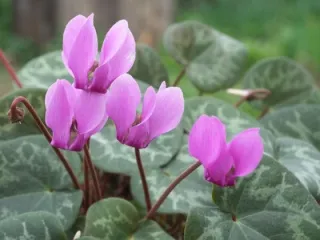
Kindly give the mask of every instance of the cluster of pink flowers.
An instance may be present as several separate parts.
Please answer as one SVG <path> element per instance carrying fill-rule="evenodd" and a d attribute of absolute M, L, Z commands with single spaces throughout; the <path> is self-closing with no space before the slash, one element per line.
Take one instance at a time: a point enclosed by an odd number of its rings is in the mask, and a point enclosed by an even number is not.
<path fill-rule="evenodd" d="M 97 62 L 98 46 L 97 36 L 93 21 L 93 13 L 88 17 L 79 15 L 70 20 L 66 26 L 63 36 L 63 42 L 62 59 L 74 81 L 73 85 L 63 79 L 59 79 L 49 87 L 45 98 L 46 112 L 46 124 L 52 131 L 53 136 L 51 144 L 58 148 L 76 151 L 80 151 L 91 136 L 100 131 L 105 125 L 109 118 L 115 124 L 118 142 L 136 148 L 146 148 L 153 139 L 176 128 L 180 122 L 184 111 L 184 100 L 182 90 L 177 87 L 169 87 L 163 82 L 157 92 L 153 87 L 149 87 L 144 94 L 141 113 L 136 113 L 141 101 L 141 92 L 138 84 L 128 72 L 134 64 L 136 53 L 136 43 L 125 19 L 114 24 L 105 36 L 100 53 L 99 60 Z M 258 166 L 263 154 L 263 145 L 258 129 L 249 129 L 236 136 L 230 143 L 226 143 L 225 126 L 215 117 L 209 117 L 204 115 L 197 120 L 190 133 L 189 140 L 189 153 L 201 162 L 205 169 L 205 179 L 221 186 L 234 185 L 236 177 L 248 175 Z"/>

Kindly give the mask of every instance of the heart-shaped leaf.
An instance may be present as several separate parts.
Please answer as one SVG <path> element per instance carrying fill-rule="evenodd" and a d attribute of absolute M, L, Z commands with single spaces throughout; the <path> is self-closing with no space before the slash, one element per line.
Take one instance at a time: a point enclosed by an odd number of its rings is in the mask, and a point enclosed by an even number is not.
<path fill-rule="evenodd" d="M 287 136 L 300 139 L 305 140 L 311 143 L 320 150 L 320 124 L 319 126 L 320 118 L 320 106 L 311 104 L 299 104 L 301 105 L 290 106 L 281 108 L 266 115 L 261 121 L 262 124 L 273 133 L 276 137 Z"/>
<path fill-rule="evenodd" d="M 150 240 L 154 239 L 161 240 L 169 240 L 174 239 L 166 233 L 153 221 L 147 221 L 139 225 L 140 215 L 136 208 L 128 201 L 118 198 L 107 198 L 109 199 L 102 200 L 96 203 L 89 208 L 87 215 L 84 235 L 96 237 L 100 239 L 107 240 L 119 239 L 120 240 L 128 239 Z"/>
<path fill-rule="evenodd" d="M 316 239 L 320 232 L 320 209 L 314 199 L 293 174 L 278 162 L 270 158 L 264 158 L 259 167 L 251 176 L 239 179 L 235 187 L 223 188 L 215 187 L 213 195 L 218 208 L 214 206 L 203 208 L 196 208 L 191 211 L 187 221 L 185 232 L 185 239 L 210 239 L 265 240 L 270 239 L 274 240 L 293 239 Z"/>
<path fill-rule="evenodd" d="M 52 214 L 45 212 L 33 212 L 23 214 L 4 220 L 0 221 L 0 238 L 4 240 L 48 240 L 52 239 L 61 240 L 68 240 L 64 232 L 61 224 L 57 218 Z"/>
<path fill-rule="evenodd" d="M 320 153 L 314 146 L 307 142 L 300 140 L 287 137 L 282 137 L 277 139 L 277 159 L 295 175 L 309 191 L 319 202 L 320 199 Z"/>
<path fill-rule="evenodd" d="M 65 79 L 72 82 L 72 77 L 68 72 L 63 63 L 61 55 L 61 51 L 55 51 L 40 56 L 30 61 L 25 65 L 21 69 L 18 73 L 18 77 L 22 84 L 24 88 L 42 88 L 46 89 L 58 79 Z"/>
<path fill-rule="evenodd" d="M 12 102 L 15 98 L 19 96 L 23 96 L 27 98 L 32 105 L 36 110 L 39 116 L 43 118 L 45 109 L 44 102 L 45 90 L 41 89 L 21 89 L 1 98 L 0 101 L 0 107 L 1 111 L 0 116 L 0 141 L 5 140 L 14 139 L 21 136 L 35 134 L 39 134 L 40 132 L 33 119 L 30 113 L 23 107 L 25 115 L 21 123 L 11 123 L 8 118 L 8 112 L 10 108 Z M 18 106 L 22 108 L 22 104 Z"/>
<path fill-rule="evenodd" d="M 312 76 L 304 67 L 293 61 L 285 57 L 278 57 L 274 58 L 270 58 L 259 61 L 244 75 L 244 87 L 249 89 L 262 88 L 270 90 L 271 94 L 263 100 L 256 101 L 252 101 L 253 105 L 259 108 L 262 108 L 266 106 L 277 106 L 277 107 L 305 102 L 313 95 L 316 90 L 315 82 Z"/>
<path fill-rule="evenodd" d="M 240 42 L 220 32 L 215 30 L 208 26 L 195 21 L 185 21 L 185 22 L 173 24 L 167 29 L 164 35 L 164 46 L 171 56 L 175 58 L 179 63 L 183 64 L 186 69 L 186 74 L 194 85 L 200 90 L 204 92 L 215 92 L 229 87 L 235 84 L 240 78 L 242 70 L 247 58 L 247 51 L 244 45 Z"/>
<path fill-rule="evenodd" d="M 1 142 L 0 149 L 0 220 L 13 216 L 27 212 L 42 211 L 50 212 L 56 215 L 66 229 L 72 226 L 77 217 L 82 199 L 82 195 L 81 191 L 71 189 L 72 183 L 70 177 L 43 136 L 36 135 L 18 138 L 10 141 Z M 81 171 L 79 155 L 71 152 L 65 152 L 65 155 L 77 175 Z"/>
<path fill-rule="evenodd" d="M 151 85 L 157 87 L 164 81 L 168 82 L 168 74 L 165 67 L 162 63 L 160 57 L 155 50 L 148 46 L 144 44 L 137 44 L 136 49 L 136 59 L 134 64 L 131 70 L 130 69 L 130 74 L 136 79 L 138 79 Z"/>
<path fill-rule="evenodd" d="M 94 164 L 99 168 L 105 171 L 111 172 L 128 174 L 128 175 L 137 173 L 136 159 L 134 152 L 134 148 L 126 146 L 118 142 L 116 135 L 114 126 L 109 125 L 100 132 L 92 137 L 91 151 Z M 152 142 L 149 147 L 145 149 L 141 149 L 141 157 L 145 167 L 154 167 L 156 168 L 165 164 L 177 153 L 181 145 L 182 137 L 183 133 L 181 128 L 178 128 L 170 132 L 161 136 Z"/>

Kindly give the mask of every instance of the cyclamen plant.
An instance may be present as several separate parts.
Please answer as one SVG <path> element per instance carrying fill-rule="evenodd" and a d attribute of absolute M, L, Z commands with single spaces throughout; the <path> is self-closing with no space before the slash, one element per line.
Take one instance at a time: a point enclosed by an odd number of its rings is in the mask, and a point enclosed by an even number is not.
<path fill-rule="evenodd" d="M 77 239 L 81 240 L 110 239 L 256 239 L 318 239 L 320 232 L 320 210 L 317 203 L 320 199 L 320 142 L 317 134 L 320 130 L 316 113 L 320 110 L 320 95 L 312 76 L 300 65 L 284 57 L 265 59 L 254 64 L 244 75 L 242 82 L 243 89 L 229 88 L 237 83 L 244 68 L 247 54 L 244 44 L 201 23 L 190 21 L 174 24 L 164 34 L 164 47 L 182 66 L 177 78 L 169 82 L 167 71 L 156 52 L 149 47 L 136 43 L 126 20 L 119 21 L 113 25 L 104 38 L 98 60 L 98 42 L 92 14 L 87 17 L 79 15 L 70 20 L 64 31 L 62 51 L 52 52 L 31 61 L 16 74 L 1 51 L 1 59 L 20 89 L 0 99 L 3 111 L 9 108 L 8 116 L 12 123 L 8 123 L 5 114 L 0 115 L 1 126 L 0 143 L 0 233 L 1 239 Z M 187 77 L 203 96 L 188 97 L 178 85 Z M 235 94 L 241 98 L 232 105 L 215 97 L 219 90 L 233 100 Z M 19 103 L 24 104 L 26 108 L 17 107 Z"/>

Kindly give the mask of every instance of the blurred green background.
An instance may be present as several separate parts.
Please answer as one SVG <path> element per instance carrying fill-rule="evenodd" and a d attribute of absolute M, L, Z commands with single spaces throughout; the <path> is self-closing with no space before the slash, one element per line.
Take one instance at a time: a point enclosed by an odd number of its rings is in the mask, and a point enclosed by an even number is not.
<path fill-rule="evenodd" d="M 309 69 L 316 79 L 320 81 L 320 0 L 179 0 L 175 17 L 175 21 L 196 20 L 209 25 L 245 43 L 249 50 L 249 55 L 248 68 L 260 59 L 272 56 L 287 56 L 294 59 L 302 64 Z M 57 49 L 61 49 L 61 42 L 62 38 L 61 34 L 56 34 L 56 37 L 44 48 L 40 48 L 30 40 L 16 36 L 12 31 L 13 27 L 12 4 L 11 0 L 0 0 L 0 46 L 6 53 L 17 69 L 27 61 L 44 52 Z M 172 82 L 181 69 L 165 52 L 161 45 L 158 48 L 161 56 L 168 69 Z M 184 88 L 186 96 L 191 96 L 198 93 L 188 81 L 183 80 L 182 87 Z M 2 67 L 1 68 L 0 75 L 2 84 L 7 76 Z M 217 94 L 222 98 L 225 96 Z"/>

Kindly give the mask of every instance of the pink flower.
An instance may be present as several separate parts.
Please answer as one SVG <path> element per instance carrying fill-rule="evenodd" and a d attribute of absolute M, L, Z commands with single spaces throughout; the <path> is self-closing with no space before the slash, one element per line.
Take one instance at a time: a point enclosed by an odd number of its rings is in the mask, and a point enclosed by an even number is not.
<path fill-rule="evenodd" d="M 58 80 L 48 88 L 45 98 L 45 104 L 46 110 L 45 119 L 47 126 L 53 131 L 52 145 L 58 148 L 80 151 L 90 136 L 100 131 L 105 124 L 108 118 L 106 112 L 106 94 L 91 92 L 76 89 L 66 80 Z M 71 137 L 71 133 L 75 133 L 75 138 Z"/>
<path fill-rule="evenodd" d="M 238 134 L 228 144 L 226 141 L 226 134 L 225 127 L 221 121 L 216 117 L 210 117 L 206 115 L 202 115 L 194 124 L 189 135 L 189 154 L 200 161 L 204 167 L 205 171 L 205 179 L 220 186 L 231 186 L 235 184 L 237 177 L 245 176 L 253 172 L 258 166 L 263 155 L 264 148 L 262 138 L 260 137 L 258 128 L 252 128 L 245 130 Z"/>
<path fill-rule="evenodd" d="M 78 15 L 69 21 L 64 31 L 63 38 L 63 46 L 62 57 L 65 65 L 75 80 L 75 88 L 97 92 L 101 93 L 105 93 L 112 82 L 120 75 L 129 71 L 134 63 L 136 47 L 134 38 L 129 28 L 126 20 L 121 20 L 114 24 L 108 32 L 105 37 L 101 50 L 99 64 L 95 63 L 95 59 L 98 52 L 98 43 L 96 31 L 93 22 L 94 15 L 92 14 L 88 17 Z"/>
<path fill-rule="evenodd" d="M 141 95 L 139 87 L 136 81 L 128 73 L 121 76 L 112 84 L 108 93 L 107 106 L 107 114 L 113 121 L 116 127 L 117 135 L 117 139 L 122 143 L 135 148 L 146 148 L 152 140 L 159 136 L 176 128 L 182 117 L 184 109 L 184 103 L 183 94 L 180 88 L 176 87 L 172 87 L 166 88 L 164 81 L 161 85 L 157 93 L 155 91 L 153 87 L 149 87 L 146 91 L 144 97 L 141 115 L 136 113 L 138 107 L 140 103 Z"/>

